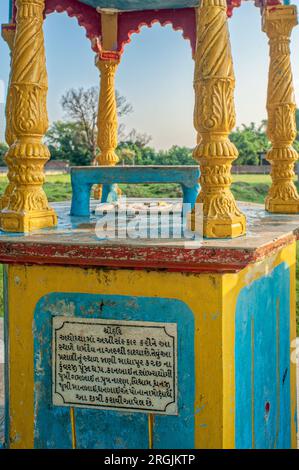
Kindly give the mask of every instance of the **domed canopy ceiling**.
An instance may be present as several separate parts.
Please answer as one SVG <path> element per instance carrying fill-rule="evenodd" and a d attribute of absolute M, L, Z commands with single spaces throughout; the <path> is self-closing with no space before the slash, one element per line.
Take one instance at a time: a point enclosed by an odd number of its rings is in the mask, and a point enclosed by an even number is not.
<path fill-rule="evenodd" d="M 79 0 L 80 2 L 94 7 L 98 7 L 104 9 L 115 9 L 120 11 L 145 10 L 160 9 L 183 8 L 187 8 L 197 6 L 199 5 L 199 0 Z"/>

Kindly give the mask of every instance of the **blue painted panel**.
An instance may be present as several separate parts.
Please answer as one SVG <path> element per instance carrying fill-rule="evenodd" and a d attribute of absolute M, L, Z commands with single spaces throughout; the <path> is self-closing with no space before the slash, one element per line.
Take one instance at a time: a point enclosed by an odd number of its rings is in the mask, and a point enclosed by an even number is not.
<path fill-rule="evenodd" d="M 290 271 L 286 264 L 282 263 L 273 270 L 270 275 L 262 277 L 241 290 L 237 303 L 235 333 L 236 416 L 235 420 L 236 448 L 259 448 L 270 449 L 291 447 L 290 365 Z"/>
<path fill-rule="evenodd" d="M 95 7 L 107 8 L 111 8 L 128 11 L 133 10 L 144 10 L 157 9 L 180 8 L 184 8 L 198 6 L 199 4 L 199 0 L 78 0 L 82 3 Z"/>
<path fill-rule="evenodd" d="M 10 399 L 10 395 L 9 391 L 10 387 L 9 374 L 9 314 L 8 291 L 8 266 L 4 264 L 3 269 L 3 285 L 4 303 L 3 301 L 4 309 L 4 338 L 5 356 L 4 360 L 5 364 L 4 373 L 5 398 L 4 409 L 4 447 L 8 447 L 9 443 L 9 419 Z"/>
<path fill-rule="evenodd" d="M 154 448 L 194 448 L 194 398 L 195 394 L 194 367 L 194 320 L 192 311 L 181 301 L 173 299 L 99 295 L 60 293 L 51 293 L 40 300 L 36 307 L 34 325 L 34 350 L 35 390 L 34 394 L 35 406 L 35 448 L 71 448 L 71 435 L 69 407 L 53 407 L 51 395 L 52 372 L 51 367 L 51 320 L 53 315 L 68 315 L 82 317 L 122 320 L 173 322 L 178 325 L 178 384 L 179 416 L 156 416 L 154 426 Z M 75 408 L 78 448 L 148 448 L 148 419 L 146 414 L 137 413 Z"/>

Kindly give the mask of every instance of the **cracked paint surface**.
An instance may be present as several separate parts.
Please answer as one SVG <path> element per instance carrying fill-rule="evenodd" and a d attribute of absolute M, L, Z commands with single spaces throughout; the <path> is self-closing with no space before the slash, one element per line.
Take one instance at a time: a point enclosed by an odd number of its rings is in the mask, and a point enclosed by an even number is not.
<path fill-rule="evenodd" d="M 51 394 L 52 386 L 52 352 L 51 347 L 52 315 L 65 315 L 67 311 L 71 316 L 83 318 L 89 317 L 118 320 L 154 321 L 176 323 L 178 327 L 178 378 L 179 416 L 166 416 L 156 415 L 154 422 L 154 438 L 155 448 L 194 448 L 194 403 L 195 397 L 194 370 L 194 318 L 190 309 L 181 301 L 172 299 L 82 294 L 60 293 L 52 293 L 42 298 L 36 307 L 34 321 L 34 433 L 35 448 L 71 448 L 71 435 L 70 412 L 68 407 L 53 406 Z M 109 448 L 113 449 L 126 448 L 148 448 L 148 419 L 146 413 L 137 413 L 77 408 L 75 411 L 78 448 Z M 169 428 L 175 430 L 175 432 L 169 432 Z"/>

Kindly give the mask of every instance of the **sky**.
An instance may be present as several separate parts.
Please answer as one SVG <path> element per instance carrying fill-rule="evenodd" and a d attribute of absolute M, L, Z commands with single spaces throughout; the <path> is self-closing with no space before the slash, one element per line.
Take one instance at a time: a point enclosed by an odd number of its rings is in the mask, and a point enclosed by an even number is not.
<path fill-rule="evenodd" d="M 191 56 L 190 41 L 183 39 L 180 31 L 174 32 L 170 25 L 162 27 L 156 23 L 152 28 L 142 27 L 141 33 L 132 35 L 130 43 L 126 45 L 116 76 L 116 88 L 133 105 L 133 112 L 122 121 L 125 125 L 127 132 L 134 128 L 139 132 L 146 133 L 152 136 L 151 144 L 157 149 L 166 149 L 174 145 L 193 147 L 195 143 L 195 133 L 193 125 L 193 109 L 194 105 L 193 78 L 194 63 Z M 261 19 L 259 9 L 253 6 L 253 2 L 244 2 L 240 8 L 236 8 L 229 22 L 233 58 L 236 78 L 235 100 L 238 126 L 252 122 L 260 123 L 267 116 L 265 107 L 268 75 L 269 53 L 266 34 L 261 31 Z M 79 26 L 75 18 L 70 18 L 64 13 L 48 15 L 44 25 L 47 65 L 49 80 L 48 109 L 50 122 L 64 118 L 60 103 L 62 93 L 71 88 L 99 86 L 99 73 L 94 64 L 94 53 L 91 49 L 90 41 L 85 37 L 85 29 Z M 4 100 L 9 70 L 9 52 L 6 43 L 0 37 L 0 141 L 4 139 Z M 292 61 L 296 98 L 299 106 L 299 25 L 292 32 Z M 8 0 L 0 0 L 0 24 L 8 21 Z M 298 0 L 293 1 L 298 4 Z"/>

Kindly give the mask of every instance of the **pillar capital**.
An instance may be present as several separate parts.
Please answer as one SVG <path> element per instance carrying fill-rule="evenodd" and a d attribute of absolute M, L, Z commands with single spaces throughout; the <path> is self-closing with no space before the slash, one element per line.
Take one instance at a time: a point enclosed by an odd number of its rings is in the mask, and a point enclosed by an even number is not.
<path fill-rule="evenodd" d="M 19 11 L 17 14 L 18 17 L 20 13 L 20 7 L 25 5 L 30 6 L 30 7 L 35 5 L 36 6 L 42 8 L 46 7 L 45 6 L 45 1 L 47 0 L 16 0 L 16 6 Z M 31 14 L 31 10 L 27 12 Z"/>
<path fill-rule="evenodd" d="M 45 0 L 16 0 L 17 13 L 16 22 L 20 21 L 23 18 L 33 18 L 41 12 L 45 9 Z"/>
<path fill-rule="evenodd" d="M 277 39 L 289 39 L 292 31 L 294 27 L 298 24 L 297 11 L 296 6 L 292 5 L 277 5 L 274 7 L 266 7 L 263 12 L 262 19 L 262 27 L 263 31 L 267 34 L 270 40 Z"/>
<path fill-rule="evenodd" d="M 102 74 L 108 79 L 114 79 L 115 74 L 117 70 L 117 68 L 120 62 L 120 60 L 118 57 L 106 59 L 101 58 L 100 54 L 96 58 L 96 65 L 101 73 Z"/>
<path fill-rule="evenodd" d="M 226 10 L 227 8 L 227 0 L 201 0 L 201 3 L 200 8 L 209 7 L 217 7 L 222 8 Z"/>

